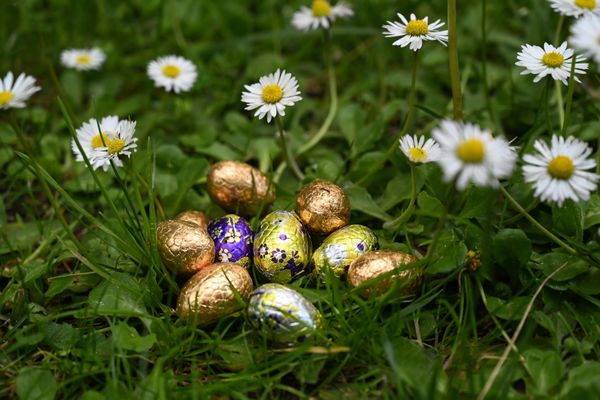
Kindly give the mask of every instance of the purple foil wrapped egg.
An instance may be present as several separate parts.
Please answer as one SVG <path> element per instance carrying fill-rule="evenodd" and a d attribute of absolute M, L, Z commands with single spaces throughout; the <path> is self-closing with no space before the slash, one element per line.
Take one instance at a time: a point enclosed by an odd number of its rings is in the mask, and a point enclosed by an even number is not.
<path fill-rule="evenodd" d="M 253 249 L 253 243 L 254 235 L 248 223 L 244 218 L 234 214 L 229 214 L 219 218 L 211 220 L 208 225 L 208 233 L 213 240 L 215 245 L 215 262 L 229 262 L 236 263 L 248 269 L 250 266 Z"/>

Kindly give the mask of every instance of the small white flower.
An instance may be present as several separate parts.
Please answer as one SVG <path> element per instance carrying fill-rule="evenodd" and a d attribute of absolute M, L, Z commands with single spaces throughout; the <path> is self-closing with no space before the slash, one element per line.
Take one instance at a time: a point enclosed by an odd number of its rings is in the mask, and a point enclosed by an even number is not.
<path fill-rule="evenodd" d="M 600 63 L 600 16 L 594 14 L 590 14 L 578 19 L 571 27 L 571 36 L 568 41 L 585 56 L 593 58 L 597 63 Z"/>
<path fill-rule="evenodd" d="M 149 76 L 155 83 L 155 87 L 163 87 L 168 92 L 172 90 L 176 93 L 189 91 L 195 82 L 197 77 L 197 70 L 195 65 L 190 61 L 180 56 L 169 55 L 157 59 L 150 62 L 147 68 L 147 72 Z"/>
<path fill-rule="evenodd" d="M 88 49 L 72 49 L 64 50 L 61 54 L 61 61 L 64 66 L 78 70 L 95 70 L 99 69 L 106 59 L 105 53 L 100 48 L 92 48 Z"/>
<path fill-rule="evenodd" d="M 549 0 L 551 7 L 556 11 L 563 15 L 567 16 L 571 16 L 578 17 L 585 14 L 592 14 L 590 13 L 600 14 L 600 3 L 596 0 Z"/>
<path fill-rule="evenodd" d="M 321 26 L 327 30 L 336 18 L 347 18 L 353 15 L 353 10 L 348 4 L 341 2 L 333 6 L 327 0 L 314 0 L 310 8 L 302 6 L 300 11 L 293 14 L 292 25 L 298 29 L 304 31 L 313 30 L 317 29 Z"/>
<path fill-rule="evenodd" d="M 102 167 L 105 171 L 109 168 L 111 159 L 118 168 L 123 165 L 119 156 L 123 155 L 129 157 L 131 153 L 136 151 L 138 139 L 133 137 L 135 131 L 136 121 L 121 120 L 116 116 L 109 116 L 104 118 L 99 122 L 93 118 L 86 122 L 76 131 L 78 140 L 94 169 Z M 75 141 L 76 140 L 72 140 L 72 149 L 76 157 L 76 161 L 84 161 L 83 156 L 79 150 Z"/>
<path fill-rule="evenodd" d="M 261 77 L 258 82 L 251 85 L 245 85 L 246 92 L 242 93 L 241 101 L 247 104 L 245 110 L 252 110 L 257 109 L 254 115 L 261 119 L 266 115 L 268 123 L 278 115 L 285 116 L 285 107 L 292 106 L 298 101 L 302 99 L 299 95 L 298 87 L 298 83 L 295 77 L 283 70 L 278 70 L 274 73 Z"/>
<path fill-rule="evenodd" d="M 386 29 L 383 33 L 385 37 L 401 37 L 392 44 L 403 48 L 409 45 L 410 50 L 417 51 L 422 47 L 423 41 L 428 41 L 435 40 L 445 45 L 448 39 L 448 30 L 438 31 L 437 29 L 445 24 L 439 20 L 431 24 L 428 23 L 428 17 L 421 19 L 417 19 L 415 15 L 411 13 L 409 22 L 401 13 L 398 13 L 401 22 L 393 21 L 387 21 L 387 24 L 382 27 Z"/>
<path fill-rule="evenodd" d="M 400 149 L 411 162 L 416 163 L 426 163 L 437 160 L 440 153 L 440 146 L 432 139 L 427 139 L 426 142 L 424 136 L 416 136 L 405 135 L 400 140 Z"/>
<path fill-rule="evenodd" d="M 440 145 L 440 154 L 437 161 L 443 170 L 445 180 L 450 181 L 456 177 L 456 185 L 458 190 L 464 190 L 469 182 L 473 182 L 477 186 L 483 187 L 488 186 L 495 187 L 499 185 L 499 179 L 508 177 L 512 174 L 516 161 L 517 156 L 514 150 L 504 138 L 500 137 L 494 138 L 489 130 L 482 130 L 478 125 L 447 120 L 440 122 L 440 126 L 432 131 L 432 136 Z"/>
<path fill-rule="evenodd" d="M 600 178 L 596 173 L 586 171 L 596 167 L 595 159 L 587 158 L 593 151 L 586 143 L 572 137 L 565 138 L 553 135 L 550 148 L 545 141 L 539 140 L 535 142 L 534 147 L 539 153 L 535 155 L 528 154 L 523 157 L 525 164 L 523 168 L 524 180 L 534 186 L 534 194 L 543 201 L 555 202 L 561 207 L 565 199 L 580 200 L 588 200 L 591 192 L 597 190 L 597 183 Z"/>
<path fill-rule="evenodd" d="M 25 107 L 25 101 L 34 93 L 42 89 L 35 85 L 36 79 L 21 72 L 15 82 L 14 79 L 13 73 L 9 71 L 3 80 L 0 77 L 0 109 L 17 108 L 21 108 Z"/>
<path fill-rule="evenodd" d="M 517 54 L 518 61 L 516 65 L 526 68 L 521 74 L 535 74 L 534 83 L 536 83 L 549 74 L 555 80 L 560 80 L 563 84 L 568 85 L 574 51 L 567 48 L 567 42 L 565 41 L 557 48 L 550 44 L 545 43 L 544 48 L 527 44 L 522 46 L 522 51 Z M 580 81 L 576 74 L 584 74 L 588 67 L 588 63 L 582 62 L 586 59 L 578 55 L 574 71 L 575 75 L 574 79 L 578 82 Z"/>

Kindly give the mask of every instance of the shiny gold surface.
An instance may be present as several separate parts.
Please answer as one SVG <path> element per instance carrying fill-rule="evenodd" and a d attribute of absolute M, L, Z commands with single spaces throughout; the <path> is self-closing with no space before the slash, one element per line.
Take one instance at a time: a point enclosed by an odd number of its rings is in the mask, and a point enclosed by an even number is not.
<path fill-rule="evenodd" d="M 190 210 L 181 213 L 176 216 L 175 219 L 194 223 L 206 229 L 208 225 L 209 219 L 207 215 L 203 212 L 199 211 Z"/>
<path fill-rule="evenodd" d="M 268 178 L 257 169 L 245 163 L 231 160 L 226 160 L 218 162 L 212 166 L 207 178 L 208 191 L 212 199 L 228 212 L 237 213 L 247 216 L 254 216 L 258 211 L 261 205 L 264 204 L 264 210 L 275 200 L 275 190 Z"/>
<path fill-rule="evenodd" d="M 415 262 L 416 258 L 409 254 L 403 252 L 393 251 L 372 251 L 364 254 L 353 261 L 348 270 L 348 281 L 351 287 L 355 288 L 366 282 L 403 265 Z M 400 296 L 412 297 L 416 294 L 423 281 L 423 267 L 410 268 L 412 269 L 403 270 L 387 278 L 382 280 L 371 286 L 366 287 L 359 293 L 362 297 L 367 298 L 380 295 L 389 290 L 393 283 L 397 280 L 401 280 Z"/>
<path fill-rule="evenodd" d="M 318 179 L 302 187 L 296 198 L 296 210 L 303 224 L 312 232 L 322 235 L 326 235 L 345 226 L 349 223 L 351 211 L 349 200 L 343 189 L 331 182 L 324 180 Z"/>
<path fill-rule="evenodd" d="M 215 246 L 207 231 L 195 223 L 179 220 L 167 220 L 159 223 L 157 227 L 157 244 L 160 255 L 165 265 L 177 273 L 184 275 L 190 275 L 212 263 L 215 255 Z"/>
<path fill-rule="evenodd" d="M 242 299 L 247 300 L 253 289 L 252 279 L 247 271 L 238 264 L 230 263 L 215 263 L 204 268 L 191 277 L 182 288 L 177 301 L 177 314 L 181 317 L 202 325 L 207 325 L 244 307 L 243 303 L 238 300 L 235 293 L 236 290 Z"/>

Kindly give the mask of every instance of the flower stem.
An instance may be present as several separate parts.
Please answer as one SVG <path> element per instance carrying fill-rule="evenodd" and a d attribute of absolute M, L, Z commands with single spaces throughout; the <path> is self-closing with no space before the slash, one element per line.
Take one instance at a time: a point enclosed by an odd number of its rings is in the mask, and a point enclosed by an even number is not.
<path fill-rule="evenodd" d="M 384 229 L 395 230 L 404 224 L 412 214 L 414 210 L 414 206 L 416 198 L 416 190 L 417 192 L 416 184 L 416 180 L 415 165 L 411 161 L 410 165 L 411 177 L 411 193 L 409 203 L 406 209 L 395 219 L 384 223 L 383 227 Z"/>
<path fill-rule="evenodd" d="M 433 253 L 443 229 L 448 217 L 449 209 L 455 197 L 456 193 L 456 185 L 455 180 L 451 182 L 450 192 L 446 196 L 445 206 L 436 226 L 431 242 L 427 250 L 425 257 L 428 261 L 427 260 L 427 265 L 431 265 L 431 257 Z"/>
<path fill-rule="evenodd" d="M 571 254 L 574 255 L 578 255 L 578 252 L 547 229 L 527 212 L 508 192 L 503 186 L 500 186 L 500 190 L 505 197 L 513 207 L 513 208 L 519 212 L 530 222 L 546 236 L 551 240 Z"/>
<path fill-rule="evenodd" d="M 311 137 L 312 138 L 297 151 L 299 155 L 307 152 L 320 142 L 328 131 L 337 113 L 338 106 L 337 85 L 335 70 L 331 54 L 331 34 L 329 30 L 324 30 L 324 56 L 327 68 L 329 83 L 330 104 L 328 113 L 322 125 L 319 129 L 316 134 Z"/>
<path fill-rule="evenodd" d="M 562 30 L 562 29 L 564 22 L 564 16 L 561 14 L 559 18 L 559 19 L 555 33 L 554 41 L 554 45 L 557 46 L 559 46 L 560 42 L 560 37 Z"/>
<path fill-rule="evenodd" d="M 378 172 L 389 158 L 393 155 L 397 148 L 398 144 L 398 139 L 406 134 L 410 125 L 414 111 L 414 105 L 416 94 L 416 80 L 418 65 L 418 53 L 414 51 L 413 62 L 413 66 L 411 76 L 411 84 L 408 101 L 407 112 L 403 127 L 399 133 L 397 139 L 393 141 L 383 157 L 380 158 L 372 167 L 369 171 L 358 180 L 357 184 L 361 184 L 368 180 L 374 173 Z"/>
<path fill-rule="evenodd" d="M 453 116 L 456 121 L 462 119 L 462 100 L 460 82 L 459 64 L 458 55 L 456 24 L 456 0 L 448 0 L 448 40 L 449 62 L 450 75 L 453 104 Z"/>
<path fill-rule="evenodd" d="M 282 151 L 286 160 L 287 164 L 291 167 L 292 171 L 298 179 L 303 180 L 305 176 L 301 171 L 296 162 L 287 145 L 285 136 L 285 132 L 283 127 L 283 123 L 279 115 L 275 117 L 275 119 L 278 130 Z"/>
<path fill-rule="evenodd" d="M 574 93 L 575 81 L 574 81 L 576 61 L 577 56 L 575 53 L 573 56 L 569 79 L 567 95 L 565 109 L 564 117 L 561 132 L 561 136 L 566 136 L 566 131 L 570 122 L 571 110 L 573 94 Z"/>
<path fill-rule="evenodd" d="M 557 109 L 559 120 L 559 125 L 564 128 L 564 108 L 562 92 L 562 82 L 557 80 L 556 82 L 555 80 L 555 88 L 557 100 Z"/>

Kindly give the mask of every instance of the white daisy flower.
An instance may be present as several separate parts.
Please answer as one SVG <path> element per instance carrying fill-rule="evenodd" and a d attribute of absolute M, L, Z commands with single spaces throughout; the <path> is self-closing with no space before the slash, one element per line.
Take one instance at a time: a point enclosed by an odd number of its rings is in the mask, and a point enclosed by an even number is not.
<path fill-rule="evenodd" d="M 550 148 L 545 141 L 539 140 L 535 142 L 534 147 L 539 153 L 535 155 L 528 154 L 523 157 L 524 162 L 523 173 L 525 181 L 533 184 L 535 196 L 546 202 L 556 202 L 560 207 L 566 199 L 579 200 L 589 200 L 590 192 L 598 190 L 597 183 L 600 178 L 596 173 L 585 171 L 595 168 L 596 164 L 595 159 L 587 158 L 592 152 L 592 148 L 585 143 L 573 137 L 564 138 L 553 135 Z"/>
<path fill-rule="evenodd" d="M 423 41 L 435 40 L 445 45 L 448 40 L 448 30 L 438 31 L 437 29 L 445 24 L 439 20 L 431 24 L 428 23 L 428 17 L 421 19 L 417 19 L 415 15 L 411 13 L 409 22 L 401 13 L 398 13 L 401 22 L 393 21 L 387 21 L 387 24 L 382 27 L 386 29 L 383 33 L 385 37 L 401 37 L 392 44 L 403 48 L 409 45 L 410 50 L 417 51 L 422 47 Z"/>
<path fill-rule="evenodd" d="M 155 87 L 164 87 L 167 92 L 172 90 L 176 93 L 189 91 L 192 87 L 197 77 L 197 70 L 195 65 L 190 61 L 180 56 L 169 55 L 157 59 L 150 62 L 147 68 L 147 72 L 149 76 L 155 83 Z"/>
<path fill-rule="evenodd" d="M 400 140 L 400 149 L 411 162 L 416 163 L 427 163 L 436 160 L 440 153 L 440 146 L 432 139 L 428 139 L 425 141 L 425 136 L 415 136 L 405 135 Z"/>
<path fill-rule="evenodd" d="M 15 82 L 13 74 L 10 70 L 3 80 L 0 77 L 0 109 L 17 108 L 21 108 L 25 107 L 25 101 L 34 93 L 42 89 L 35 85 L 36 79 L 21 72 Z"/>
<path fill-rule="evenodd" d="M 554 80 L 560 80 L 563 84 L 568 85 L 574 51 L 567 48 L 567 42 L 565 41 L 557 48 L 550 44 L 544 42 L 544 48 L 527 44 L 522 46 L 522 51 L 517 54 L 518 61 L 516 65 L 526 68 L 521 74 L 535 74 L 534 83 L 538 82 L 547 75 L 551 75 Z M 584 74 L 588 67 L 588 63 L 582 62 L 586 59 L 578 55 L 574 71 L 575 75 L 579 74 Z M 581 82 L 576 75 L 574 78 L 577 82 Z"/>
<path fill-rule="evenodd" d="M 88 49 L 72 49 L 64 50 L 61 54 L 61 61 L 64 66 L 78 70 L 95 70 L 99 69 L 106 59 L 105 53 L 100 48 L 92 48 Z"/>
<path fill-rule="evenodd" d="M 99 122 L 93 118 L 83 124 L 80 128 L 76 130 L 78 140 L 94 169 L 102 167 L 105 172 L 109 168 L 111 159 L 117 167 L 121 167 L 123 164 L 119 156 L 125 156 L 129 157 L 131 153 L 136 151 L 138 139 L 133 137 L 135 131 L 136 121 L 121 120 L 116 116 L 109 116 L 104 118 Z M 75 141 L 76 140 L 72 140 L 72 149 L 76 157 L 76 161 L 84 161 L 83 156 L 79 150 Z"/>
<path fill-rule="evenodd" d="M 600 16 L 591 14 L 578 19 L 571 27 L 571 36 L 568 41 L 573 45 L 573 47 L 580 51 L 584 56 L 591 57 L 598 63 L 600 63 Z"/>
<path fill-rule="evenodd" d="M 278 70 L 274 73 L 261 77 L 258 82 L 251 85 L 245 85 L 246 92 L 242 93 L 241 101 L 247 104 L 245 110 L 252 110 L 257 109 L 254 115 L 261 119 L 266 115 L 268 123 L 278 115 L 285 116 L 285 107 L 292 106 L 298 101 L 302 99 L 299 95 L 298 87 L 298 83 L 295 77 L 283 70 Z"/>
<path fill-rule="evenodd" d="M 440 154 L 437 160 L 443 171 L 445 180 L 450 181 L 456 177 L 456 185 L 458 190 L 464 190 L 469 182 L 481 187 L 485 186 L 498 187 L 500 178 L 505 178 L 511 175 L 515 165 L 517 156 L 514 150 L 504 138 L 500 137 L 494 138 L 489 130 L 483 130 L 477 125 L 449 120 L 445 120 L 440 123 L 440 126 L 432 131 L 432 136 L 440 144 Z"/>
<path fill-rule="evenodd" d="M 314 0 L 310 8 L 302 6 L 300 11 L 293 14 L 292 25 L 298 29 L 304 31 L 313 30 L 317 29 L 321 26 L 327 30 L 336 18 L 348 18 L 354 14 L 352 8 L 348 4 L 341 2 L 333 6 L 332 6 L 330 2 L 325 0 Z"/>
<path fill-rule="evenodd" d="M 551 7 L 556 11 L 563 15 L 567 16 L 571 16 L 578 17 L 585 14 L 592 14 L 590 13 L 600 14 L 600 3 L 596 0 L 549 0 Z"/>

